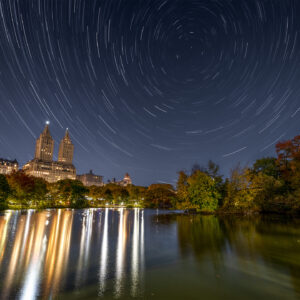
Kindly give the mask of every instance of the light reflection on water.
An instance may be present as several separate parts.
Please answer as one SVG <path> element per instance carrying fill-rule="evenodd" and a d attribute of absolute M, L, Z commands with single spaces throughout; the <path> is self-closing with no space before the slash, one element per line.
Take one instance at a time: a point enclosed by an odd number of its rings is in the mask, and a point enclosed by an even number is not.
<path fill-rule="evenodd" d="M 80 299 L 87 298 L 122 298 L 189 299 L 201 294 L 204 299 L 219 299 L 223 297 L 233 299 L 271 298 L 276 299 L 296 299 L 300 297 L 300 220 L 287 220 L 286 218 L 242 217 L 189 216 L 160 211 L 137 209 L 112 208 L 79 210 L 7 211 L 0 215 L 0 299 L 30 299 L 41 298 L 45 299 L 64 298 Z"/>
<path fill-rule="evenodd" d="M 102 242 L 100 259 L 100 263 L 99 282 L 99 288 L 100 286 L 99 295 L 101 296 L 104 294 L 105 290 L 105 284 L 107 277 L 107 271 L 108 251 L 108 218 L 109 210 L 107 207 L 105 210 L 104 224 L 102 238 Z"/>
<path fill-rule="evenodd" d="M 132 296 L 138 296 L 140 269 L 144 261 L 143 247 L 144 239 L 141 235 L 145 231 L 140 227 L 144 226 L 143 213 L 140 209 L 127 210 L 123 208 L 117 210 L 107 209 L 102 210 L 88 209 L 83 211 L 65 210 L 51 210 L 36 212 L 32 210 L 23 213 L 8 211 L 0 218 L 0 278 L 3 283 L 0 287 L 1 294 L 0 298 L 6 299 L 17 295 L 22 299 L 33 299 L 39 296 L 46 298 L 53 298 L 63 289 L 69 290 L 65 283 L 68 276 L 65 271 L 69 270 L 69 276 L 74 273 L 74 290 L 80 290 L 88 282 L 89 268 L 96 266 L 94 256 L 98 250 L 99 289 L 98 296 L 104 296 L 108 283 L 113 286 L 115 299 L 122 296 L 125 281 L 132 281 Z M 76 224 L 73 224 L 74 214 L 76 214 Z M 6 264 L 2 268 L 1 264 L 5 258 Z M 111 268 L 115 269 L 113 276 Z M 130 222 L 127 222 L 130 214 Z M 110 278 L 114 278 L 113 283 Z"/>

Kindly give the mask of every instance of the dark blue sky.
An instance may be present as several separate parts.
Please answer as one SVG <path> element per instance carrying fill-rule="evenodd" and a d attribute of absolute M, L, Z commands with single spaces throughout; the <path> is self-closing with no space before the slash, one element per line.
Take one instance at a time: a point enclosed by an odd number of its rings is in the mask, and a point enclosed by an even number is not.
<path fill-rule="evenodd" d="M 176 172 L 182 168 L 189 169 L 193 163 L 205 164 L 209 158 L 220 164 L 224 174 L 239 161 L 244 164 L 253 162 L 255 158 L 274 154 L 274 146 L 277 141 L 290 138 L 300 133 L 300 2 L 296 0 L 275 1 L 271 0 L 105 0 L 44 0 L 0 1 L 0 157 L 18 159 L 21 165 L 33 158 L 35 141 L 42 130 L 46 120 L 51 121 L 50 130 L 56 142 L 55 154 L 57 155 L 59 141 L 68 126 L 75 148 L 74 163 L 79 173 L 86 172 L 91 169 L 107 178 L 122 178 L 125 172 L 129 172 L 135 184 L 149 184 L 153 182 L 176 182 Z"/>

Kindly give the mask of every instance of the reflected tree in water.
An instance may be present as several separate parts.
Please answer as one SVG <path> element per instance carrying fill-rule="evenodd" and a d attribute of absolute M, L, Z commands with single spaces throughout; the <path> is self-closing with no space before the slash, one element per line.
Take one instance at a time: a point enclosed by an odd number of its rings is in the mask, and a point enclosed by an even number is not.
<path fill-rule="evenodd" d="M 272 269 L 275 265 L 280 271 L 282 277 L 289 276 L 296 293 L 300 296 L 300 221 L 291 219 L 285 220 L 279 217 L 264 216 L 226 216 L 222 217 L 195 215 L 179 215 L 181 216 L 162 217 L 163 222 L 169 221 L 177 221 L 178 227 L 178 239 L 181 253 L 183 257 L 189 257 L 191 251 L 199 263 L 203 263 L 209 259 L 213 262 L 218 271 L 224 266 L 232 263 L 229 257 L 236 257 L 235 267 L 238 271 L 251 276 L 261 276 L 261 280 L 270 280 L 259 273 L 259 270 L 252 269 L 248 262 L 254 261 L 261 262 L 262 266 Z M 270 279 L 278 284 L 282 284 L 279 277 Z"/>

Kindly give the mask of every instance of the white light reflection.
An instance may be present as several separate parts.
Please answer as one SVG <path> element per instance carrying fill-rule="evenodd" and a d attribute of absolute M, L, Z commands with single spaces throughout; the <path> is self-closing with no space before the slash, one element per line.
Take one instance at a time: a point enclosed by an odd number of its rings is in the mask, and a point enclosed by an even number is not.
<path fill-rule="evenodd" d="M 144 280 L 143 276 L 144 274 L 144 210 L 142 210 L 141 213 L 141 231 L 140 248 L 141 254 L 140 258 L 141 268 L 140 282 L 142 282 L 143 284 Z M 141 293 L 143 292 L 141 287 Z"/>
<path fill-rule="evenodd" d="M 11 211 L 7 211 L 5 214 L 4 218 L 1 218 L 0 221 L 0 266 L 1 268 L 2 259 L 3 259 L 6 248 L 8 233 L 9 223 L 12 213 Z"/>
<path fill-rule="evenodd" d="M 46 251 L 47 243 L 47 238 L 48 237 L 44 236 L 41 249 L 40 248 L 38 252 L 34 251 L 33 256 L 28 269 L 27 273 L 25 277 L 26 279 L 24 284 L 24 288 L 22 290 L 20 299 L 24 300 L 31 299 L 35 299 L 37 296 L 41 278 L 40 274 L 44 257 Z"/>
<path fill-rule="evenodd" d="M 131 272 L 131 277 L 132 281 L 131 292 L 132 296 L 135 297 L 137 293 L 138 284 L 139 280 L 139 209 L 135 208 L 134 209 L 134 217 L 133 234 L 132 251 Z"/>
<path fill-rule="evenodd" d="M 102 242 L 101 251 L 99 279 L 99 296 L 103 295 L 105 291 L 105 287 L 107 274 L 107 270 L 108 252 L 108 221 L 109 209 L 107 208 L 106 207 L 105 212 L 104 224 Z"/>
<path fill-rule="evenodd" d="M 76 279 L 76 287 L 78 287 L 82 282 L 85 278 L 88 267 L 87 264 L 88 264 L 91 241 L 94 210 L 92 209 L 88 209 L 87 211 L 86 209 L 86 214 L 83 219 L 82 224 L 81 236 L 80 247 L 79 262 L 78 260 Z"/>
<path fill-rule="evenodd" d="M 117 298 L 121 296 L 123 279 L 124 260 L 125 252 L 125 247 L 126 239 L 125 241 L 126 233 L 126 224 L 124 224 L 124 208 L 120 208 L 119 213 L 120 211 L 119 220 L 118 241 L 117 247 L 116 268 L 116 278 L 115 291 L 115 295 Z"/>
<path fill-rule="evenodd" d="M 23 235 L 23 243 L 19 258 L 19 261 L 23 261 L 23 257 L 24 257 L 26 250 L 25 252 L 26 245 L 27 247 L 27 242 L 29 231 L 31 219 L 31 216 L 34 211 L 29 209 L 26 217 L 26 221 L 25 228 Z"/>
<path fill-rule="evenodd" d="M 132 243 L 131 270 L 131 297 L 137 297 L 142 295 L 142 290 L 141 286 L 144 269 L 144 211 L 135 207 L 134 212 L 133 236 Z"/>
<path fill-rule="evenodd" d="M 22 289 L 21 290 L 21 295 L 20 299 L 33 299 L 37 297 L 38 291 L 40 286 L 40 282 L 42 278 L 41 273 L 47 246 L 47 238 L 45 234 L 46 213 L 40 213 L 36 215 L 36 226 L 30 232 L 30 236 L 29 238 L 31 242 L 30 248 L 26 249 L 27 255 L 28 255 L 29 263 L 25 277 L 25 281 Z M 22 233 L 26 235 L 26 225 L 28 224 L 26 221 L 25 229 Z M 19 259 L 23 257 L 23 253 L 21 251 Z M 27 220 L 30 220 L 30 214 L 27 215 Z M 29 245 L 26 242 L 26 247 Z M 26 248 L 22 248 L 22 251 Z"/>

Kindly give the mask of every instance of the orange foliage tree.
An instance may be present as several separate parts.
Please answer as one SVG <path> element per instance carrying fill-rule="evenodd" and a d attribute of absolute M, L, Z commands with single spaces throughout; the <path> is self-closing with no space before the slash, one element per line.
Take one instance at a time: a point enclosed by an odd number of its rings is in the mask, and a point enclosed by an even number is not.
<path fill-rule="evenodd" d="M 277 157 L 277 162 L 280 171 L 283 178 L 291 189 L 300 188 L 300 134 L 292 139 L 282 142 L 277 143 L 276 147 Z"/>

